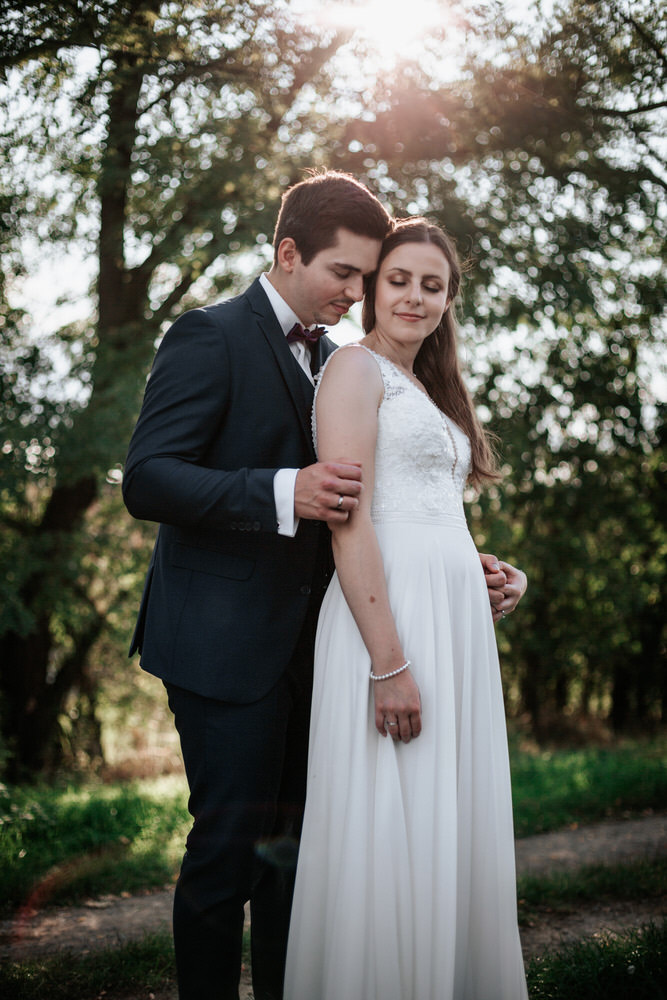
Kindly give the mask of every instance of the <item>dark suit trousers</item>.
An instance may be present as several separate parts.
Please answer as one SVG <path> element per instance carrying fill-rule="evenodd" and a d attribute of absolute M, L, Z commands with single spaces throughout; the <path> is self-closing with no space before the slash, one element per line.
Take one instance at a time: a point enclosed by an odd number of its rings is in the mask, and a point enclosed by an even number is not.
<path fill-rule="evenodd" d="M 238 1000 L 245 901 L 250 900 L 253 989 L 256 1000 L 278 1000 L 282 995 L 285 958 L 297 852 L 305 798 L 308 732 L 312 686 L 312 662 L 317 610 L 314 601 L 288 670 L 270 692 L 252 704 L 233 704 L 204 697 L 167 683 L 166 687 L 180 738 L 190 792 L 189 809 L 194 819 L 174 898 L 174 937 L 180 1000 Z M 239 669 L 252 670 L 252 664 L 239 663 Z"/>

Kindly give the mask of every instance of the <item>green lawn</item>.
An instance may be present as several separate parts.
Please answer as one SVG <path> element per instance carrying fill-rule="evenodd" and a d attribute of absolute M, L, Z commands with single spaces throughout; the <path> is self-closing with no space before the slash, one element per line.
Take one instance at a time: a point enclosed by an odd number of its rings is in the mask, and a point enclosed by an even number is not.
<path fill-rule="evenodd" d="M 161 886 L 173 880 L 182 856 L 188 826 L 187 795 L 182 779 L 164 778 L 127 784 L 24 788 L 0 788 L 0 863 L 2 867 L 2 905 L 5 913 L 28 901 L 40 906 L 52 903 L 70 903 L 85 897 Z"/>
<path fill-rule="evenodd" d="M 94 784 L 0 788 L 0 861 L 2 873 L 2 905 L 6 914 L 29 900 L 37 904 L 73 902 L 87 896 L 157 887 L 173 881 L 178 868 L 189 823 L 186 807 L 187 793 L 183 777 L 174 777 L 109 785 Z M 521 836 L 614 816 L 638 815 L 647 810 L 667 809 L 667 787 L 666 740 L 641 741 L 612 749 L 567 750 L 538 753 L 512 751 L 512 766 L 516 832 Z"/>
<path fill-rule="evenodd" d="M 667 811 L 667 738 L 648 741 L 628 743 L 616 748 L 565 750 L 531 753 L 516 751 L 511 752 L 513 795 L 516 836 L 520 837 L 565 827 L 574 823 L 583 824 L 606 818 L 641 814 L 644 810 Z"/>
<path fill-rule="evenodd" d="M 165 932 L 160 934 L 149 934 L 140 941 L 132 942 L 110 950 L 99 951 L 83 956 L 64 954 L 27 962 L 3 962 L 0 966 L 0 997 L 16 1000 L 91 1000 L 91 998 L 129 996 L 146 997 L 176 981 L 171 933 Z"/>
<path fill-rule="evenodd" d="M 653 925 L 614 939 L 595 939 L 531 961 L 527 968 L 530 1000 L 667 1000 L 667 922 L 662 925 Z M 0 996 L 21 1000 L 88 1000 L 92 997 L 146 996 L 174 982 L 173 952 L 170 934 L 149 935 L 142 940 L 118 948 L 81 957 L 64 955 L 30 963 L 4 963 L 0 968 Z"/>
<path fill-rule="evenodd" d="M 2 864 L 5 915 L 28 901 L 39 904 L 74 902 L 84 897 L 161 886 L 174 880 L 189 824 L 184 781 L 180 776 L 147 781 L 108 785 L 93 784 L 8 788 L 0 785 L 0 860 Z M 612 749 L 565 750 L 536 753 L 512 751 L 512 765 L 516 829 L 521 836 L 610 817 L 620 817 L 667 808 L 667 771 L 664 739 L 637 742 Z M 665 1000 L 667 930 L 649 925 L 641 934 L 628 934 L 612 941 L 597 939 L 530 962 L 527 970 L 531 1000 Z M 112 950 L 81 956 L 60 956 L 27 963 L 5 962 L 0 970 L 0 995 L 17 1000 L 88 1000 L 93 996 L 149 995 L 174 981 L 171 935 L 164 932 Z M 667 893 L 667 861 L 656 859 L 615 866 L 598 865 L 556 876 L 519 879 L 520 920 L 548 919 L 549 912 L 563 912 L 600 899 L 642 899 Z"/>
<path fill-rule="evenodd" d="M 663 855 L 634 862 L 607 866 L 603 864 L 586 866 L 575 871 L 567 870 L 543 876 L 523 876 L 517 880 L 519 923 L 523 925 L 535 921 L 548 920 L 551 913 L 569 913 L 582 906 L 615 901 L 641 901 L 667 897 L 667 857 Z"/>
<path fill-rule="evenodd" d="M 561 951 L 530 962 L 527 969 L 530 1000 L 667 1000 L 667 921 L 660 925 L 649 925 L 640 932 L 634 932 L 614 939 L 605 938 L 582 942 Z"/>

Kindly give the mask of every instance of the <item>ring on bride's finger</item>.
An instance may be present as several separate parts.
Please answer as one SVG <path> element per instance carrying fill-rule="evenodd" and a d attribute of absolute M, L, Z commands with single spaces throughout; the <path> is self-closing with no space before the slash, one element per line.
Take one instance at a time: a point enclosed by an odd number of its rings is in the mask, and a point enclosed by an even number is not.
<path fill-rule="evenodd" d="M 394 727 L 398 726 L 398 722 L 396 721 L 391 722 L 387 720 L 386 721 L 385 723 L 386 727 Z"/>
<path fill-rule="evenodd" d="M 336 507 L 338 509 L 342 508 L 343 500 L 343 495 L 339 495 L 338 501 Z"/>
<path fill-rule="evenodd" d="M 503 609 L 501 609 L 501 614 L 504 619 L 506 616 L 506 611 Z"/>

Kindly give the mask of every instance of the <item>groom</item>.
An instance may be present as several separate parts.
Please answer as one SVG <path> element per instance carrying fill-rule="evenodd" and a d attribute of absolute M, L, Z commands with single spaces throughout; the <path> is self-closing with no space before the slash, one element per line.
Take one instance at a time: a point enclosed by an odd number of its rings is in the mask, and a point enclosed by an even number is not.
<path fill-rule="evenodd" d="M 343 521 L 358 504 L 362 474 L 352 455 L 336 463 L 317 463 L 310 434 L 313 376 L 335 345 L 309 328 L 316 324 L 334 325 L 363 294 L 364 278 L 373 271 L 391 220 L 378 200 L 351 176 L 329 171 L 309 178 L 285 192 L 275 230 L 273 267 L 241 295 L 217 305 L 187 312 L 168 330 L 158 350 L 128 454 L 122 490 L 131 515 L 160 523 L 130 653 L 140 650 L 142 668 L 163 679 L 181 741 L 193 821 L 174 898 L 174 936 L 180 1000 L 237 1000 L 245 902 L 250 899 L 253 988 L 256 1000 L 281 998 L 294 869 L 304 801 L 314 636 L 318 610 L 332 570 L 327 520 Z M 511 611 L 524 586 L 514 570 L 492 572 L 490 556 L 485 567 L 493 601 Z"/>

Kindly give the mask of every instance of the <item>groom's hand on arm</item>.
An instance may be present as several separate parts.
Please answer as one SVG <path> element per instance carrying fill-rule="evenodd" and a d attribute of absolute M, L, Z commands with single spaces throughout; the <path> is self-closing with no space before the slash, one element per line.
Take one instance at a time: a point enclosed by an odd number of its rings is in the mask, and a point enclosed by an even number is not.
<path fill-rule="evenodd" d="M 299 470 L 296 477 L 294 499 L 294 509 L 296 517 L 339 523 L 346 521 L 350 512 L 357 509 L 362 488 L 361 479 L 361 464 L 350 460 L 344 459 L 337 462 L 319 462 Z"/>

